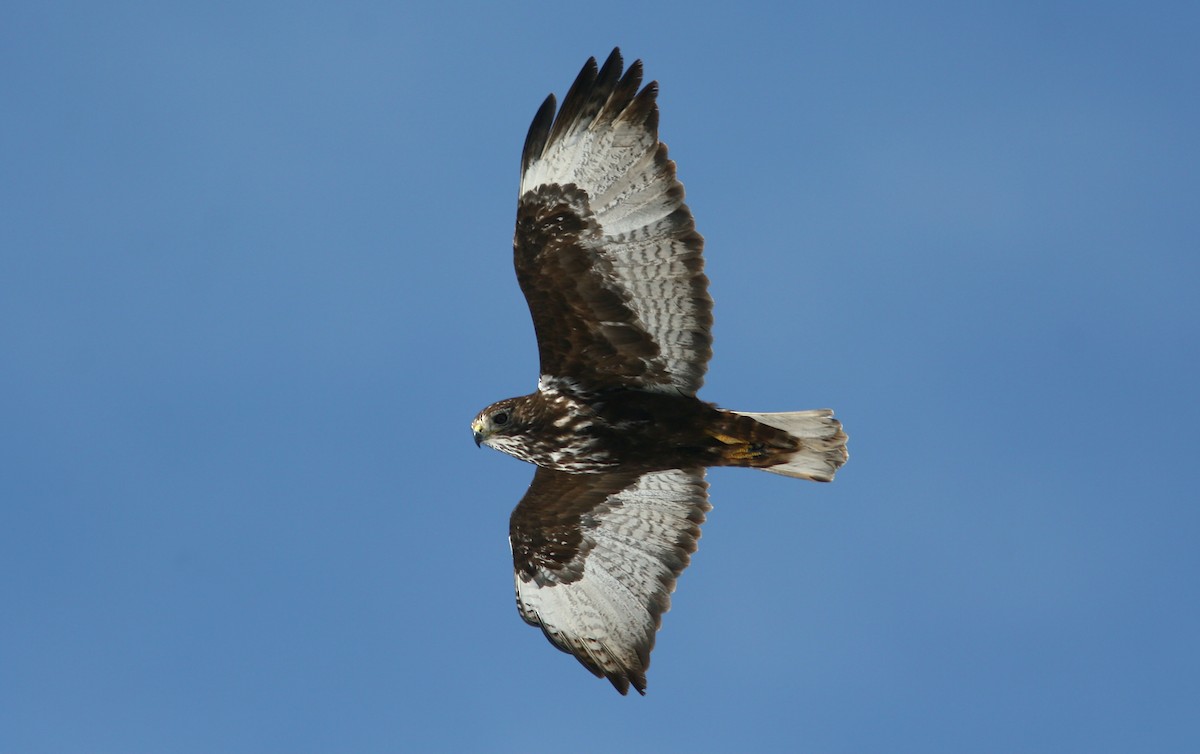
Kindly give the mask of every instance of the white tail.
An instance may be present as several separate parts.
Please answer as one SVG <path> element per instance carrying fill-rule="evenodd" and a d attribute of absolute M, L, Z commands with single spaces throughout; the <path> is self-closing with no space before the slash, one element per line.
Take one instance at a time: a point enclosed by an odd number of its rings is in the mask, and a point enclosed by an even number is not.
<path fill-rule="evenodd" d="M 801 449 L 792 455 L 785 463 L 769 467 L 760 467 L 762 470 L 787 476 L 825 482 L 832 481 L 838 468 L 844 464 L 849 456 L 846 448 L 847 436 L 830 408 L 793 412 L 769 413 L 734 412 L 754 419 L 763 424 L 788 432 L 801 442 Z"/>

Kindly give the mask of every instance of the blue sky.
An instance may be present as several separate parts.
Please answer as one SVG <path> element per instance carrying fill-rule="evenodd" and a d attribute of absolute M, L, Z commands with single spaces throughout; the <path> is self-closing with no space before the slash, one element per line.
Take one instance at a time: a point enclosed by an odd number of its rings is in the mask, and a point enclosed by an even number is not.
<path fill-rule="evenodd" d="M 0 23 L 0 752 L 636 751 L 1188 751 L 1200 746 L 1200 521 L 1195 482 L 1200 371 L 1200 107 L 1195 4 L 1149 3 L 683 4 L 268 3 L 9 3 Z M 850 433 L 851 460 L 831 486 L 740 470 L 711 473 L 713 512 L 660 633 L 645 698 L 621 698 L 519 620 L 513 604 L 506 521 L 533 468 L 472 444 L 467 422 L 486 403 L 533 389 L 537 350 L 509 260 L 520 143 L 543 96 L 564 92 L 585 59 L 617 45 L 661 82 L 662 127 L 703 235 L 716 308 L 715 355 L 702 397 L 742 411 L 835 407 Z"/>

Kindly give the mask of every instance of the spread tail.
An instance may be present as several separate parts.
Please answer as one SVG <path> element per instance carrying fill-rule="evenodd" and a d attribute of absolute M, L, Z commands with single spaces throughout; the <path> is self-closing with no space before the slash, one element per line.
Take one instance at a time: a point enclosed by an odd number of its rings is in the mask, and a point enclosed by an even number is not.
<path fill-rule="evenodd" d="M 784 461 L 773 465 L 755 465 L 763 470 L 787 476 L 823 482 L 832 481 L 838 468 L 844 464 L 849 456 L 846 448 L 847 436 L 830 408 L 793 412 L 769 413 L 733 412 L 788 433 L 799 443 L 799 449 L 782 457 Z"/>

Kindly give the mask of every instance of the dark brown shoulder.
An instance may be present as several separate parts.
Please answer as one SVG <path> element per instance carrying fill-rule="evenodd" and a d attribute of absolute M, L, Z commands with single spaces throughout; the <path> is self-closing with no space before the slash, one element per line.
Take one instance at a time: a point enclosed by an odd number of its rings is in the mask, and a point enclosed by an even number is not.
<path fill-rule="evenodd" d="M 575 186 L 543 186 L 523 196 L 519 204 L 514 247 L 514 265 L 532 317 L 538 341 L 541 374 L 579 379 L 597 387 L 667 381 L 668 377 L 658 359 L 660 349 L 626 301 L 619 286 L 614 284 L 612 265 L 586 242 L 599 230 L 587 202 L 586 194 Z"/>

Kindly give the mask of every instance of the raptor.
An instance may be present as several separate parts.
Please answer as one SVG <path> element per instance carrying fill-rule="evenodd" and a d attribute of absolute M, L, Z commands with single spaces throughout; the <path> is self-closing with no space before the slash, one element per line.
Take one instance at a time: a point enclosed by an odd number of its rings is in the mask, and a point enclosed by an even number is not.
<path fill-rule="evenodd" d="M 511 515 L 510 528 L 518 610 L 525 621 L 541 628 L 550 641 L 625 695 L 631 686 L 644 695 L 651 649 L 677 579 L 693 555 L 709 505 L 704 471 L 711 466 L 739 466 L 828 483 L 847 459 L 846 436 L 830 409 L 765 414 L 729 411 L 697 398 L 711 354 L 712 305 L 703 268 L 703 245 L 665 145 L 658 140 L 657 83 L 643 86 L 640 60 L 625 69 L 618 49 L 600 67 L 590 58 L 558 108 L 551 94 L 535 115 L 524 145 L 514 245 L 515 274 L 528 303 L 538 343 L 540 375 L 535 393 L 490 404 L 471 422 L 475 441 L 537 465 L 532 484 Z"/>

